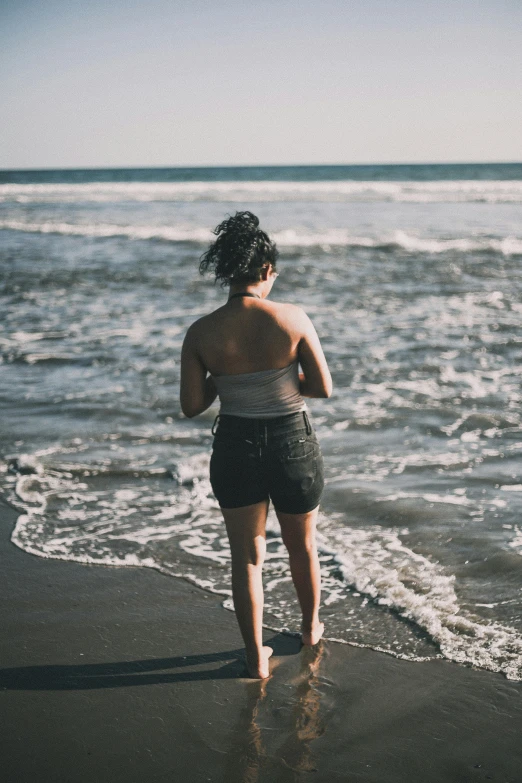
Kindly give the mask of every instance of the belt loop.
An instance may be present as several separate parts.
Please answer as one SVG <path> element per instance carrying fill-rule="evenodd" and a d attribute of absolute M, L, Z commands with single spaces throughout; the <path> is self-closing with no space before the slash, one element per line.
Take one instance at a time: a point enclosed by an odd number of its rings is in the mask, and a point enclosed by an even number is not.
<path fill-rule="evenodd" d="M 219 413 L 216 417 L 212 426 L 211 432 L 215 437 L 216 433 L 216 430 L 220 417 Z"/>
<path fill-rule="evenodd" d="M 306 428 L 307 435 L 310 436 L 312 433 L 312 428 L 306 411 L 303 411 L 303 416 Z"/>

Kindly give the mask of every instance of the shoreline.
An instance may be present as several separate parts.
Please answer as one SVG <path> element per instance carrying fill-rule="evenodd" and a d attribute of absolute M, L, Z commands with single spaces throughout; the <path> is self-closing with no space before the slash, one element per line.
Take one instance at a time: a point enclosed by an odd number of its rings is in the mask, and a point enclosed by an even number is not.
<path fill-rule="evenodd" d="M 502 675 L 437 659 L 424 662 L 407 661 L 367 648 L 325 641 L 313 649 L 301 648 L 298 638 L 264 630 L 265 642 L 274 647 L 272 675 L 267 681 L 245 679 L 242 641 L 234 615 L 221 607 L 221 598 L 154 569 L 83 564 L 42 558 L 24 552 L 9 540 L 18 512 L 0 498 L 0 544 L 4 585 L 1 611 L 5 631 L 0 641 L 3 763 L 5 781 L 75 782 L 202 781 L 294 781 L 312 774 L 314 781 L 459 783 L 486 780 L 519 783 L 522 769 L 522 683 L 508 680 Z"/>

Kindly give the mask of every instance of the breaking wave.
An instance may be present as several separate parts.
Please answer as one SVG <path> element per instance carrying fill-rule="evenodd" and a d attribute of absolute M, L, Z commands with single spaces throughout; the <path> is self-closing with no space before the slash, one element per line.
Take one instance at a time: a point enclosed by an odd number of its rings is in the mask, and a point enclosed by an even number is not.
<path fill-rule="evenodd" d="M 297 229 L 288 229 L 271 233 L 272 237 L 280 247 L 295 248 L 322 248 L 328 250 L 332 248 L 367 248 L 385 251 L 401 250 L 405 252 L 438 254 L 451 251 L 462 253 L 490 252 L 507 256 L 522 255 L 522 238 L 513 236 L 500 238 L 478 236 L 439 239 L 415 236 L 400 229 L 377 237 L 355 236 L 343 229 L 332 229 L 322 232 L 309 232 Z M 206 244 L 214 238 L 212 232 L 203 227 L 185 227 L 123 225 L 102 223 L 34 222 L 15 220 L 1 220 L 0 229 L 34 233 L 101 238 L 122 237 L 134 240 L 157 240 L 169 242 L 182 242 Z"/>

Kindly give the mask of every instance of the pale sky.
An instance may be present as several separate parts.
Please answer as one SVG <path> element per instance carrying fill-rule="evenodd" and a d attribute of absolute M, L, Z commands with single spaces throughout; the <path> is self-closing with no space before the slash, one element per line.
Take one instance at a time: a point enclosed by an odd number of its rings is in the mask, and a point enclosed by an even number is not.
<path fill-rule="evenodd" d="M 522 0 L 242 0 L 74 0 L 0 0 L 0 59 L 2 120 L 0 130 L 0 168 L 21 168 L 280 164 L 522 161 Z"/>

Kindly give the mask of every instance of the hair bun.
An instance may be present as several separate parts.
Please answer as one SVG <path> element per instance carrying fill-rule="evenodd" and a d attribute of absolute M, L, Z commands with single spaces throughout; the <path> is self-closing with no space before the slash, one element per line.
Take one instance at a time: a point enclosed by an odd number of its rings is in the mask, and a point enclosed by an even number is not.
<path fill-rule="evenodd" d="M 235 282 L 258 282 L 261 278 L 261 268 L 268 263 L 275 265 L 278 253 L 275 243 L 271 241 L 267 234 L 259 228 L 259 219 L 252 213 L 248 211 L 242 211 L 230 216 L 216 227 L 213 233 L 218 237 L 200 259 L 200 272 L 203 273 L 209 269 L 214 269 L 217 280 L 221 280 L 223 285 Z"/>
<path fill-rule="evenodd" d="M 227 233 L 248 234 L 254 234 L 257 232 L 259 225 L 259 219 L 252 213 L 248 211 L 241 211 L 243 212 L 238 212 L 233 216 L 231 216 L 218 225 L 214 231 L 216 235 Z"/>

